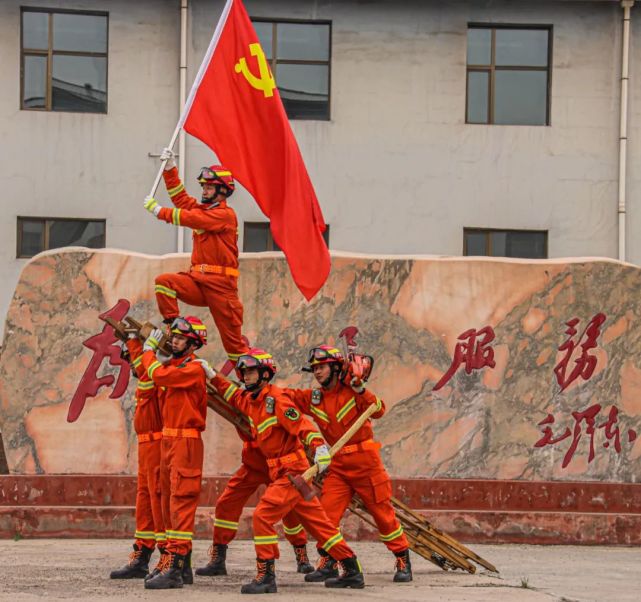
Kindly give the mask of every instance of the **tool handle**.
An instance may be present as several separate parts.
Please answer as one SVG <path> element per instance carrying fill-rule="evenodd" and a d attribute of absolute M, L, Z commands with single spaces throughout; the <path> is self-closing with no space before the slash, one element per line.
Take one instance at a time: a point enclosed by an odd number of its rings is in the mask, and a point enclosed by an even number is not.
<path fill-rule="evenodd" d="M 358 418 L 352 425 L 329 450 L 330 457 L 334 457 L 345 445 L 370 417 L 378 409 L 376 404 L 371 404 Z M 310 468 L 305 471 L 302 476 L 305 481 L 310 481 L 318 472 L 318 468 L 317 464 L 313 464 Z"/>

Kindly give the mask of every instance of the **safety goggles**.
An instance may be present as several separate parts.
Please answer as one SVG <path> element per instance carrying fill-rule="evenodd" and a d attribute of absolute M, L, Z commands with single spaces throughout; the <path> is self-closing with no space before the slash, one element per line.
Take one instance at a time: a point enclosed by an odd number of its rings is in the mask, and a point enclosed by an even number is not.
<path fill-rule="evenodd" d="M 176 318 L 172 323 L 170 329 L 172 333 L 183 334 L 189 334 L 193 332 L 192 325 L 186 320 L 182 318 Z"/>
<path fill-rule="evenodd" d="M 331 353 L 326 350 L 319 348 L 315 348 L 310 350 L 308 360 L 309 364 L 319 361 L 328 360 L 334 360 L 338 361 L 340 359 L 336 355 Z"/>
<path fill-rule="evenodd" d="M 248 355 L 241 355 L 237 361 L 236 368 L 240 370 L 248 368 L 259 368 L 261 364 L 259 360 L 252 356 Z"/>
<path fill-rule="evenodd" d="M 197 180 L 212 180 L 219 179 L 220 175 L 209 167 L 202 167 L 199 175 Z"/>

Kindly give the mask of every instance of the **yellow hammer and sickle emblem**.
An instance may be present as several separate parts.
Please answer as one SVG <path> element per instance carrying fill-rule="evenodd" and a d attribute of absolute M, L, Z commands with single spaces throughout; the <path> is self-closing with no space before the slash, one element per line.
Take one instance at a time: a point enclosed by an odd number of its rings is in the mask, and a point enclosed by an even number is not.
<path fill-rule="evenodd" d="M 235 72 L 242 74 L 251 86 L 258 90 L 262 90 L 265 97 L 269 97 L 273 96 L 273 91 L 276 86 L 275 81 L 270 69 L 263 51 L 259 43 L 254 43 L 249 45 L 251 55 L 257 57 L 260 77 L 256 77 L 250 70 L 244 57 L 241 57 L 235 67 Z"/>

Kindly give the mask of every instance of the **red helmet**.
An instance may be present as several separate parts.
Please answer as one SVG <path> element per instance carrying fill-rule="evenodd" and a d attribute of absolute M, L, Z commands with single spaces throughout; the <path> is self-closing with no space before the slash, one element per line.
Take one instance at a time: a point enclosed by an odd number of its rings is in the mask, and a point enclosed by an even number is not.
<path fill-rule="evenodd" d="M 277 366 L 271 354 L 264 350 L 259 348 L 251 348 L 247 353 L 240 356 L 237 361 L 235 369 L 238 379 L 242 382 L 244 382 L 243 370 L 247 368 L 259 368 L 259 370 L 266 369 L 269 371 L 270 375 L 268 380 L 271 380 L 277 371 Z"/>
<path fill-rule="evenodd" d="M 185 317 L 178 317 L 173 320 L 170 327 L 170 332 L 173 334 L 178 334 L 186 337 L 192 340 L 197 344 L 197 349 L 207 344 L 207 332 L 206 327 L 199 318 L 192 316 L 187 316 Z"/>
<path fill-rule="evenodd" d="M 304 367 L 302 371 L 311 372 L 313 367 L 313 366 L 322 364 L 335 363 L 342 367 L 344 359 L 343 355 L 339 349 L 328 345 L 321 345 L 310 350 L 308 360 L 308 366 Z"/>
<path fill-rule="evenodd" d="M 211 184 L 219 184 L 227 188 L 228 192 L 226 196 L 230 196 L 233 192 L 235 188 L 235 183 L 231 171 L 220 165 L 214 165 L 202 168 L 197 179 L 200 184 L 208 183 Z"/>

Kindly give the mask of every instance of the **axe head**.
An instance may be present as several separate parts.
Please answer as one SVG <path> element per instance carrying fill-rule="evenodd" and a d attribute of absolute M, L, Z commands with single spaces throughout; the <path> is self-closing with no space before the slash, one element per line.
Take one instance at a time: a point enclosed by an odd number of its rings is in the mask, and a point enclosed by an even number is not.
<path fill-rule="evenodd" d="M 303 478 L 301 474 L 291 474 L 291 473 L 287 475 L 290 481 L 294 487 L 299 493 L 305 501 L 309 501 L 316 497 L 317 492 L 313 486 Z"/>

